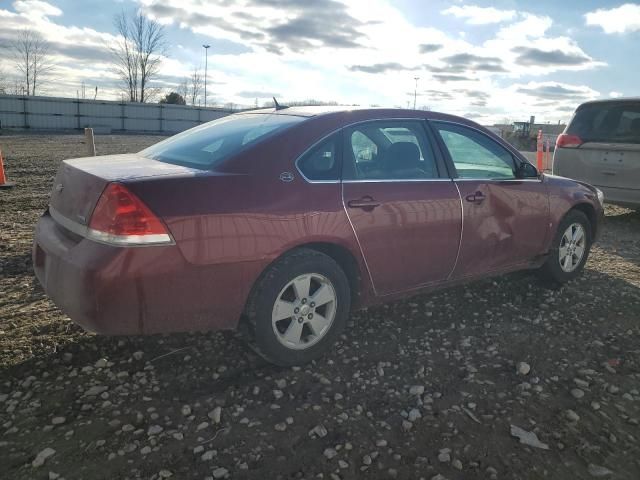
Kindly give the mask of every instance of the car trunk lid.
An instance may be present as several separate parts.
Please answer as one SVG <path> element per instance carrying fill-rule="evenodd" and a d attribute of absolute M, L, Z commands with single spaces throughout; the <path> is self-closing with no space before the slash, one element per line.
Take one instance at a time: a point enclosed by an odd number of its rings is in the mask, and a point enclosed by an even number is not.
<path fill-rule="evenodd" d="M 69 220 L 85 225 L 89 223 L 92 212 L 97 202 L 108 183 L 117 181 L 122 182 L 145 179 L 154 177 L 181 176 L 195 176 L 206 172 L 202 170 L 160 162 L 135 154 L 127 154 L 82 158 L 63 161 L 55 178 L 49 206 Z"/>

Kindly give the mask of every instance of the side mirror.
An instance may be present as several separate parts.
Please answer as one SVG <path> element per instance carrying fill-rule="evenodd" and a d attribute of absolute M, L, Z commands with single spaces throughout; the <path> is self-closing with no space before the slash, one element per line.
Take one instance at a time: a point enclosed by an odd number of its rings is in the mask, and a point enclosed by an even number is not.
<path fill-rule="evenodd" d="M 517 168 L 516 173 L 516 177 L 520 179 L 535 178 L 539 177 L 539 173 L 536 168 L 531 163 L 527 162 L 522 162 Z"/>

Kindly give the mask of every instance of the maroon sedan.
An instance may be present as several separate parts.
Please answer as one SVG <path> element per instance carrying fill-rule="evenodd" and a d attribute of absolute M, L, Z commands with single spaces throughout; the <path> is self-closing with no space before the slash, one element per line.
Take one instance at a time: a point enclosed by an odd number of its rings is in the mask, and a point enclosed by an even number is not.
<path fill-rule="evenodd" d="M 334 110 L 307 107 L 260 110 L 229 116 L 186 131 L 135 154 L 66 160 L 57 174 L 49 207 L 37 224 L 33 254 L 36 275 L 53 301 L 87 330 L 108 334 L 143 334 L 245 327 L 250 344 L 263 356 L 276 364 L 289 365 L 309 361 L 327 350 L 343 328 L 351 309 L 515 270 L 537 269 L 549 283 L 564 283 L 582 272 L 603 213 L 601 192 L 589 185 L 540 173 L 512 147 L 482 127 L 465 119 L 439 113 L 392 109 Z"/>

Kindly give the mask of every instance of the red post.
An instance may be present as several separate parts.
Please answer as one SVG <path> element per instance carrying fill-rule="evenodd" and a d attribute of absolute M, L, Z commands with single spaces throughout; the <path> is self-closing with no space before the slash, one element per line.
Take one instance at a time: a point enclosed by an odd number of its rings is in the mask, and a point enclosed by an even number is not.
<path fill-rule="evenodd" d="M 8 182 L 4 171 L 4 167 L 2 153 L 1 148 L 0 151 L 0 189 L 5 189 L 12 188 L 15 184 L 12 182 Z"/>
<path fill-rule="evenodd" d="M 536 157 L 537 161 L 537 168 L 539 172 L 543 172 L 543 148 L 542 131 L 543 130 L 539 129 L 537 139 L 537 153 Z"/>
<path fill-rule="evenodd" d="M 545 170 L 550 170 L 550 143 L 549 138 L 545 138 L 545 149 L 544 166 Z"/>

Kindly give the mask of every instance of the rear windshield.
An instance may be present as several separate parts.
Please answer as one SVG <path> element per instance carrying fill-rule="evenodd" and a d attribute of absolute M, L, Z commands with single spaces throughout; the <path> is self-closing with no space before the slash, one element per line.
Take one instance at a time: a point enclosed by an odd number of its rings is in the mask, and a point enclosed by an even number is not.
<path fill-rule="evenodd" d="M 269 114 L 243 114 L 224 117 L 183 132 L 156 144 L 139 153 L 143 156 L 167 163 L 202 169 L 210 169 L 232 155 L 247 147 L 255 144 L 273 134 L 305 119 L 294 116 Z"/>
<path fill-rule="evenodd" d="M 619 143 L 640 143 L 640 103 L 615 103 L 599 103 L 586 105 L 578 109 L 569 125 L 567 133 L 579 136 L 584 143 L 589 141 Z"/>

